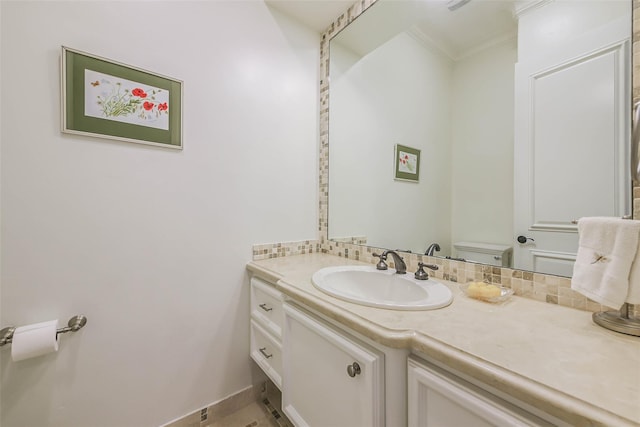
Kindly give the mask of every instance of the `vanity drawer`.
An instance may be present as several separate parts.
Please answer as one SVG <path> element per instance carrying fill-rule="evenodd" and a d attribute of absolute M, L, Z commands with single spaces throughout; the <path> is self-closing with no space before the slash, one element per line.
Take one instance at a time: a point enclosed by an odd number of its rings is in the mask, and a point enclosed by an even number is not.
<path fill-rule="evenodd" d="M 283 301 L 283 295 L 266 282 L 256 278 L 251 278 L 251 312 L 252 318 L 256 320 L 277 338 L 281 340 L 281 334 L 283 322 L 283 311 L 282 307 Z"/>
<path fill-rule="evenodd" d="M 269 377 L 277 387 L 281 389 L 282 379 L 282 351 L 280 343 L 269 333 L 258 324 L 255 320 L 251 320 L 251 332 L 250 353 L 252 358 Z"/>

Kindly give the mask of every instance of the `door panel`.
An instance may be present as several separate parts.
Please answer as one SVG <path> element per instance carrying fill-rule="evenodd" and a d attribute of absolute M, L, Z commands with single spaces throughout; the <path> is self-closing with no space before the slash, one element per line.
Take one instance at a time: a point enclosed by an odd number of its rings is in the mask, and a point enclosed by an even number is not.
<path fill-rule="evenodd" d="M 515 236 L 524 235 L 533 239 L 524 244 L 514 243 L 514 264 L 516 268 L 566 276 L 571 276 L 578 244 L 577 226 L 573 221 L 586 216 L 624 216 L 630 209 L 630 181 L 627 168 L 630 112 L 630 78 L 628 70 L 630 58 L 629 25 L 618 21 L 593 31 L 577 39 L 568 46 L 559 47 L 551 54 L 519 62 L 516 67 L 516 126 L 514 156 Z"/>

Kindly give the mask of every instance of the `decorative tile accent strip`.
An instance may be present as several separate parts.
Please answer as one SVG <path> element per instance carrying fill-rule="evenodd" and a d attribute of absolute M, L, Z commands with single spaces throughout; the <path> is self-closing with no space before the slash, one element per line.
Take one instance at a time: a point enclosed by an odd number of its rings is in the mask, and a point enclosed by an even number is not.
<path fill-rule="evenodd" d="M 306 241 L 306 249 L 286 249 L 297 243 L 284 243 L 254 246 L 254 260 L 304 253 L 321 252 L 361 261 L 375 263 L 372 253 L 383 249 L 369 247 L 354 241 L 328 241 L 328 192 L 329 144 L 328 137 L 329 113 L 329 40 L 378 0 L 359 0 L 333 22 L 321 37 L 320 54 L 320 129 L 319 174 L 319 208 L 318 241 Z M 403 254 L 409 270 L 415 272 L 420 261 L 438 265 L 440 269 L 432 276 L 445 280 L 462 283 L 481 280 L 511 288 L 516 295 L 541 301 L 593 312 L 609 309 L 571 290 L 569 278 L 465 262 L 455 261 L 415 254 Z M 633 96 L 634 102 L 640 101 L 640 0 L 633 0 Z M 633 217 L 640 220 L 640 187 L 635 187 L 634 192 Z M 631 314 L 635 317 L 640 317 L 640 305 L 631 306 Z"/>
<path fill-rule="evenodd" d="M 253 256 L 253 260 L 257 260 L 304 254 L 318 252 L 320 251 L 320 243 L 316 240 L 304 240 L 306 241 L 288 242 L 268 244 L 257 244 L 252 246 Z"/>
<path fill-rule="evenodd" d="M 332 242 L 333 241 L 344 243 L 349 243 L 359 245 L 366 245 L 367 241 L 367 237 L 365 236 L 352 236 L 350 237 L 332 238 Z"/>
<path fill-rule="evenodd" d="M 274 422 L 280 427 L 293 427 L 293 424 L 282 414 L 280 412 L 272 403 L 268 398 L 263 398 L 262 403 L 266 409 L 271 415 Z"/>

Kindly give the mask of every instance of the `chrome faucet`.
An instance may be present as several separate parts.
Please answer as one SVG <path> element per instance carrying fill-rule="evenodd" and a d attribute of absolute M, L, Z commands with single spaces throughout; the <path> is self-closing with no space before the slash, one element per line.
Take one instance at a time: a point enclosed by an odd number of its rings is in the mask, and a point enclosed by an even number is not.
<path fill-rule="evenodd" d="M 387 270 L 386 260 L 388 255 L 391 255 L 395 264 L 396 274 L 406 274 L 407 267 L 403 259 L 396 251 L 390 250 L 386 250 L 381 254 L 379 255 L 375 253 L 371 254 L 375 257 L 381 258 L 376 267 L 379 270 Z"/>
<path fill-rule="evenodd" d="M 438 243 L 432 243 L 427 249 L 425 253 L 425 255 L 430 256 L 434 256 L 434 251 L 440 251 L 441 249 Z"/>

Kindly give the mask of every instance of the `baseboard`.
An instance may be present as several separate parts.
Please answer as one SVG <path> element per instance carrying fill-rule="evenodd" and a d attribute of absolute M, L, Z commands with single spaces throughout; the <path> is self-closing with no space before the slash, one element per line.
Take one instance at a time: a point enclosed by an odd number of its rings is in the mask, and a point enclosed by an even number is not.
<path fill-rule="evenodd" d="M 195 411 L 161 426 L 162 427 L 202 427 L 213 423 L 261 398 L 266 389 L 266 384 L 259 384 L 250 386 L 216 402 L 213 403 L 204 408 Z"/>

